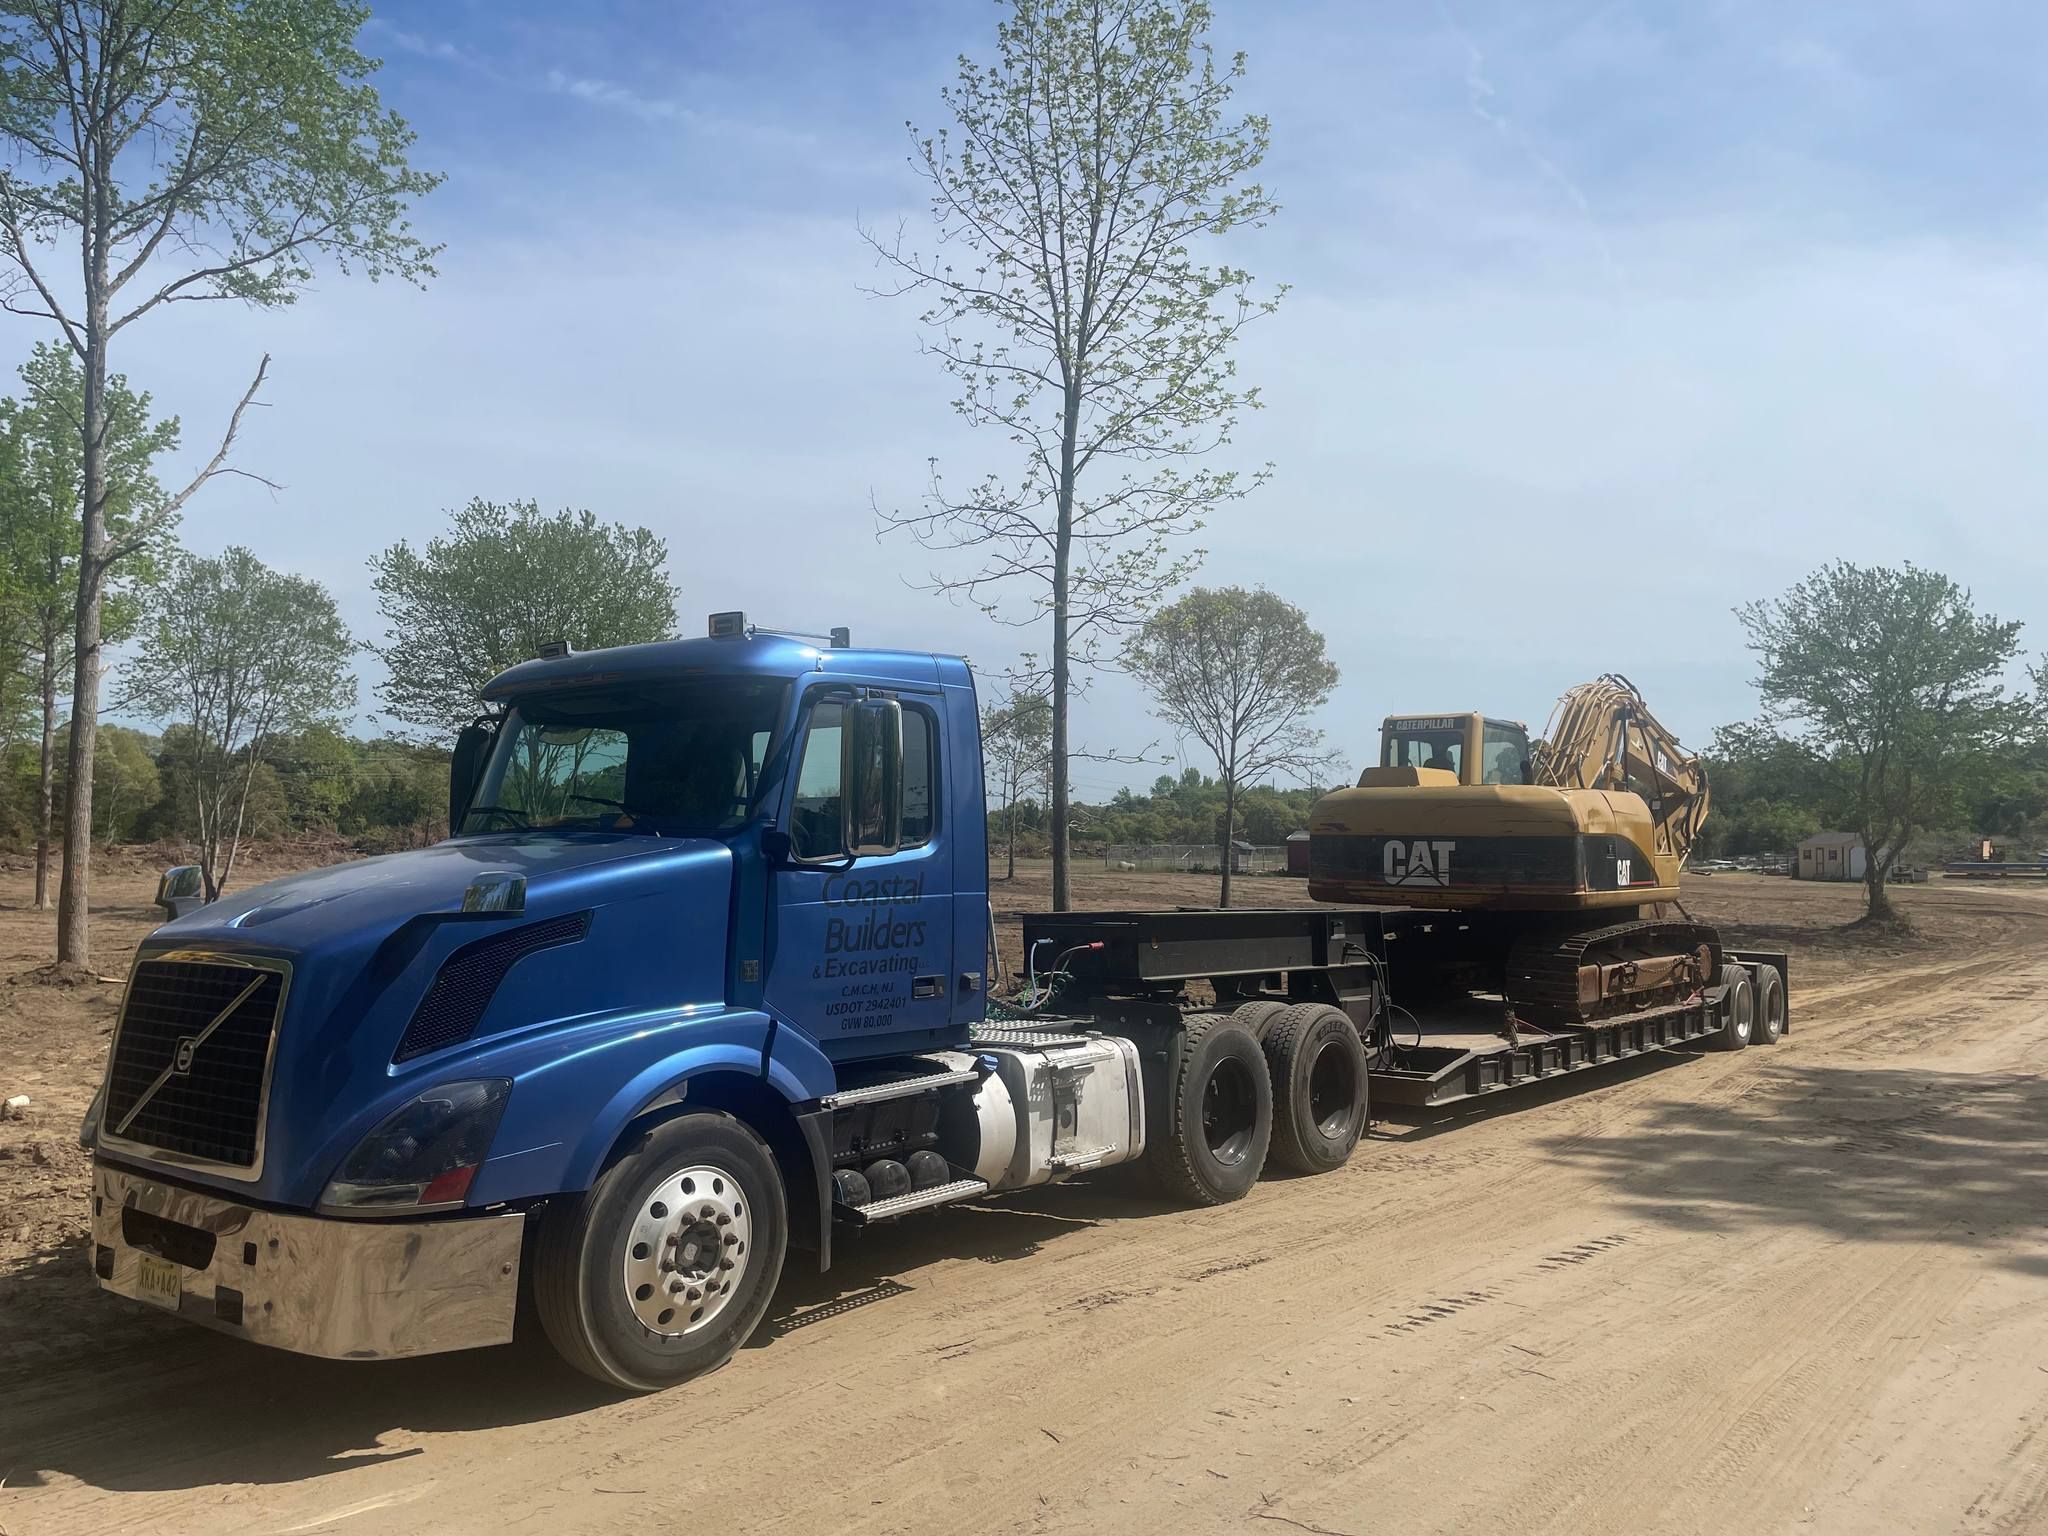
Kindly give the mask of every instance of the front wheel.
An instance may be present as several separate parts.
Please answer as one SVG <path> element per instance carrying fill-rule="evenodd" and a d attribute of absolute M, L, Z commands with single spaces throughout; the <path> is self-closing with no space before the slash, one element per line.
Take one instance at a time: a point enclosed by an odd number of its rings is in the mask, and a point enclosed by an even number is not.
<path fill-rule="evenodd" d="M 724 1364 L 764 1317 L 781 1273 L 788 1236 L 784 1185 L 771 1151 L 750 1128 L 722 1112 L 691 1113 L 650 1129 L 584 1193 L 555 1201 L 544 1215 L 535 1253 L 534 1299 L 550 1342 L 571 1365 L 611 1387 L 647 1393 L 678 1384 Z"/>

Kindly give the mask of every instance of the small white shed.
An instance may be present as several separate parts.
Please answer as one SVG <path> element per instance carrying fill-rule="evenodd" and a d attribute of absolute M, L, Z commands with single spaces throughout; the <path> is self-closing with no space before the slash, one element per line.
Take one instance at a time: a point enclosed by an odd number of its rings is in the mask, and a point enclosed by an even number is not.
<path fill-rule="evenodd" d="M 1799 879 L 1818 880 L 1859 881 L 1864 878 L 1867 865 L 1866 852 L 1857 834 L 1849 832 L 1823 832 L 1803 840 L 1798 846 L 1794 873 Z"/>

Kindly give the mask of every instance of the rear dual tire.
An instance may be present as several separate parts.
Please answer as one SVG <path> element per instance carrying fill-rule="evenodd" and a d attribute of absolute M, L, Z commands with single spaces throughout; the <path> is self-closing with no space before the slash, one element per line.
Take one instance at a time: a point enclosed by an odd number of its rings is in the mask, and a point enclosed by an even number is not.
<path fill-rule="evenodd" d="M 1751 1040 L 1752 1044 L 1769 1046 L 1778 1043 L 1785 1031 L 1787 1019 L 1785 988 L 1779 972 L 1773 965 L 1759 965 L 1755 975 L 1755 1017 Z"/>
<path fill-rule="evenodd" d="M 1369 1079 L 1363 1045 L 1348 1015 L 1331 1005 L 1262 999 L 1244 1003 L 1228 1016 L 1195 1020 L 1182 1035 L 1180 1057 L 1148 1157 L 1163 1194 L 1187 1204 L 1216 1205 L 1243 1198 L 1269 1162 L 1304 1175 L 1327 1172 L 1345 1164 L 1367 1124 Z"/>
<path fill-rule="evenodd" d="M 1727 1017 L 1720 1029 L 1706 1040 L 1709 1048 L 1722 1051 L 1738 1051 L 1749 1045 L 1754 1035 L 1756 1018 L 1756 991 L 1748 969 L 1740 964 L 1731 963 L 1724 966 L 1720 974 L 1721 983 L 1727 988 L 1725 999 Z"/>
<path fill-rule="evenodd" d="M 1146 1157 L 1164 1195 L 1184 1204 L 1211 1206 L 1232 1202 L 1247 1194 L 1263 1172 L 1273 1131 L 1273 1094 L 1263 1052 L 1251 1031 L 1231 1017 L 1215 1016 L 1188 1023 L 1181 1036 L 1179 1058 L 1163 1096 L 1162 1119 Z"/>
<path fill-rule="evenodd" d="M 1263 1043 L 1275 1099 L 1272 1161 L 1302 1175 L 1330 1172 L 1346 1163 L 1364 1130 L 1368 1116 L 1369 1077 L 1363 1044 L 1348 1014 L 1329 1004 L 1311 1003 L 1287 1007 L 1271 1018 Z"/>

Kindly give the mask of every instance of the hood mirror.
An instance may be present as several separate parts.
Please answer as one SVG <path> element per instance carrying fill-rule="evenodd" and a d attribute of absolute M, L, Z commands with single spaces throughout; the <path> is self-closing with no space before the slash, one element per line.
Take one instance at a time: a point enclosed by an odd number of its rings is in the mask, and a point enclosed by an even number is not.
<path fill-rule="evenodd" d="M 154 904 L 164 913 L 167 921 L 177 919 L 205 905 L 202 870 L 197 864 L 168 868 L 160 878 Z"/>
<path fill-rule="evenodd" d="M 494 915 L 523 913 L 526 901 L 526 877 L 512 872 L 493 872 L 476 876 L 465 890 L 462 909 L 465 913 Z"/>

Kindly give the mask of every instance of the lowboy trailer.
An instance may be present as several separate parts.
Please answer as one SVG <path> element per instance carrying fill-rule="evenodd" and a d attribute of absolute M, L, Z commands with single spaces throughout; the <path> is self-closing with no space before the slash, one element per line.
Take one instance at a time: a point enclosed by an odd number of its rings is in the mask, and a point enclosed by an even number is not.
<path fill-rule="evenodd" d="M 1403 971 L 1423 969 L 1409 957 L 1458 948 L 1472 921 L 1455 913 L 1387 908 L 1088 912 L 1026 918 L 1026 950 L 1071 956 L 1059 1003 L 1107 1027 L 1171 1017 L 1182 1010 L 1188 984 L 1207 982 L 1219 1007 L 1264 1037 L 1280 1008 L 1317 1002 L 1344 1010 L 1365 1046 L 1372 1106 L 1430 1109 L 1533 1085 L 1620 1060 L 1683 1045 L 1725 1050 L 1776 1042 L 1789 1031 L 1789 956 L 1779 951 L 1731 951 L 1717 984 L 1677 1003 L 1616 1014 L 1582 1026 L 1540 1027 L 1509 1018 L 1498 998 L 1442 995 L 1404 1007 L 1395 997 Z"/>

